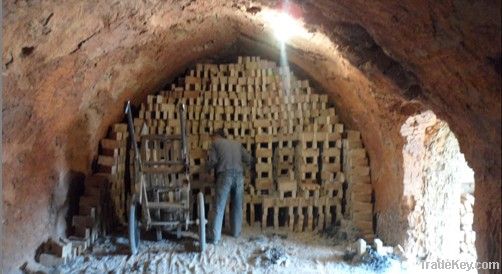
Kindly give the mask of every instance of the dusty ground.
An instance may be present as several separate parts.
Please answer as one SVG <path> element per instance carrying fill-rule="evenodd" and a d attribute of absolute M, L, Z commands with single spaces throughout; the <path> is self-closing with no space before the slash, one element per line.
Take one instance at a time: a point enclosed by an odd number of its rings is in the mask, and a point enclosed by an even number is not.
<path fill-rule="evenodd" d="M 347 255 L 347 247 L 352 243 L 336 241 L 327 234 L 318 234 L 311 232 L 299 233 L 264 231 L 256 227 L 244 229 L 242 236 L 238 239 L 224 235 L 219 245 L 209 244 L 205 252 L 201 255 L 197 250 L 197 236 L 192 233 L 186 233 L 182 239 L 177 240 L 170 236 L 162 241 L 142 240 L 140 250 L 136 256 L 128 256 L 128 240 L 123 237 L 109 237 L 101 240 L 94 246 L 90 252 L 54 269 L 43 271 L 50 273 L 217 273 L 350 273 L 410 273 L 414 274 L 421 273 L 433 274 L 440 273 L 459 273 L 458 270 L 424 270 L 420 265 L 387 256 L 383 257 L 368 256 L 360 259 L 356 258 L 350 259 Z M 461 272 L 473 274 L 478 272 L 473 270 Z"/>
<path fill-rule="evenodd" d="M 196 251 L 195 240 L 188 235 L 180 240 L 170 239 L 159 242 L 143 240 L 139 253 L 135 256 L 128 256 L 127 239 L 122 237 L 112 237 L 100 240 L 98 244 L 94 246 L 91 252 L 53 270 L 54 273 L 296 273 L 376 273 L 369 265 L 352 265 L 344 261 L 345 245 L 341 244 L 337 245 L 333 239 L 312 233 L 286 233 L 260 232 L 259 228 L 246 228 L 240 238 L 234 238 L 227 236 L 223 236 L 222 242 L 218 245 L 209 244 L 206 251 L 202 255 Z M 401 263 L 395 260 L 390 260 L 390 268 L 378 269 L 377 273 L 401 273 Z M 265 251 L 277 248 L 274 256 L 268 258 Z M 280 256 L 281 251 L 284 251 L 285 256 Z"/>

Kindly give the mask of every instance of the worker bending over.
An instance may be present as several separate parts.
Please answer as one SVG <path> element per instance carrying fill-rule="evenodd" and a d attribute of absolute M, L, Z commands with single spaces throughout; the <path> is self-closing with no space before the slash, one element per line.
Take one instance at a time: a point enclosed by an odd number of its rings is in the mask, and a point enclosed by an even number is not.
<path fill-rule="evenodd" d="M 237 237 L 240 235 L 242 223 L 242 209 L 244 190 L 243 163 L 247 166 L 251 165 L 253 160 L 249 153 L 244 149 L 240 143 L 225 138 L 225 134 L 222 128 L 212 133 L 212 144 L 209 150 L 205 170 L 209 173 L 212 169 L 216 169 L 216 186 L 215 213 L 212 220 L 212 233 L 209 234 L 210 242 L 218 243 L 221 237 L 221 233 L 223 218 L 225 207 L 229 193 L 231 194 L 232 203 L 231 214 L 231 222 L 232 236 Z"/>

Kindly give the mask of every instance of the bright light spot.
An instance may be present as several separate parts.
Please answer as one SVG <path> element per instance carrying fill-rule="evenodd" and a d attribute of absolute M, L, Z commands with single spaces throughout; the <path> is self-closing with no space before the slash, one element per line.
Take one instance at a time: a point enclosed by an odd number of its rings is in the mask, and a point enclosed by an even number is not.
<path fill-rule="evenodd" d="M 284 13 L 280 13 L 275 21 L 274 25 L 272 26 L 274 31 L 275 36 L 279 39 L 279 40 L 284 42 L 289 40 L 294 34 L 294 30 L 292 26 L 295 22 L 290 16 Z"/>
<path fill-rule="evenodd" d="M 287 13 L 281 10 L 266 9 L 261 11 L 260 16 L 261 16 L 267 32 L 271 32 L 279 42 L 281 75 L 283 80 L 282 87 L 287 94 L 289 94 L 291 84 L 290 69 L 289 71 L 288 58 L 286 48 L 286 43 L 291 44 L 292 42 L 307 41 L 313 36 L 305 29 L 301 20 L 296 19 Z M 294 41 L 293 39 L 295 38 L 301 38 Z"/>
<path fill-rule="evenodd" d="M 281 42 L 286 42 L 290 39 L 297 36 L 306 35 L 308 32 L 303 26 L 302 22 L 293 18 L 289 14 L 279 11 L 271 10 L 263 11 L 263 17 L 269 26 L 272 30 L 276 38 Z"/>

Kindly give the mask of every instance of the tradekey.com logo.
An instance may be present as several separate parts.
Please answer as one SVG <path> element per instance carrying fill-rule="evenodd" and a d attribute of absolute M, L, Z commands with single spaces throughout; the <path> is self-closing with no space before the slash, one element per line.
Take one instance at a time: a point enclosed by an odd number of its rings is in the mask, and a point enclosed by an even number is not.
<path fill-rule="evenodd" d="M 461 270 L 470 271 L 475 269 L 478 270 L 493 270 L 500 269 L 500 262 L 474 262 L 470 261 L 452 260 L 442 260 L 440 259 L 436 261 L 425 261 L 421 262 L 422 269 L 433 270 Z"/>

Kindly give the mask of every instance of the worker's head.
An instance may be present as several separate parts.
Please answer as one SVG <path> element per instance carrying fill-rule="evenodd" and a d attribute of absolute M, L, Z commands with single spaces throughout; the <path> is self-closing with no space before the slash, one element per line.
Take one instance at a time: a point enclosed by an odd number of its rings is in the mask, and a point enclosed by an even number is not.
<path fill-rule="evenodd" d="M 213 132 L 211 136 L 213 140 L 220 138 L 226 138 L 225 133 L 223 129 L 218 129 L 214 131 Z"/>

